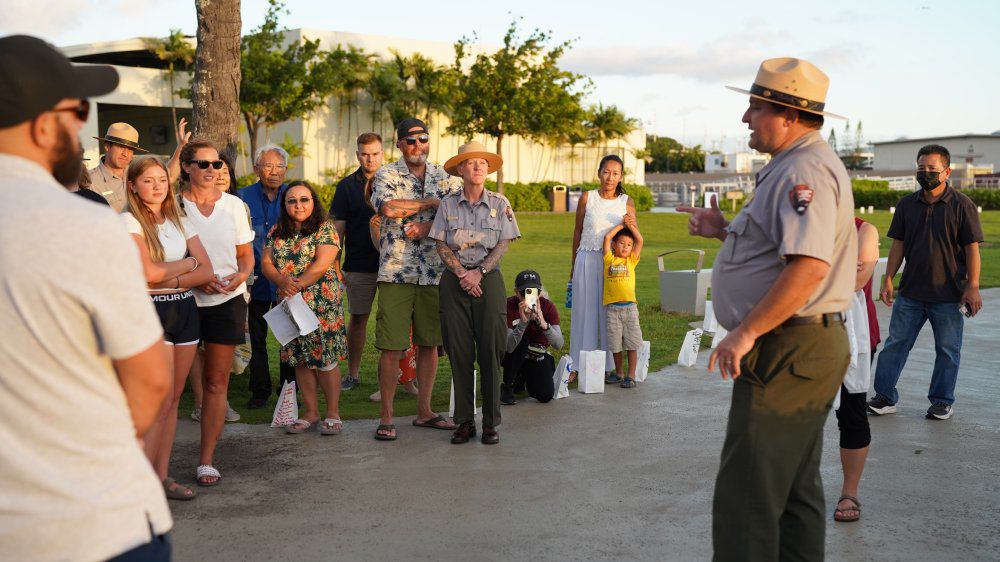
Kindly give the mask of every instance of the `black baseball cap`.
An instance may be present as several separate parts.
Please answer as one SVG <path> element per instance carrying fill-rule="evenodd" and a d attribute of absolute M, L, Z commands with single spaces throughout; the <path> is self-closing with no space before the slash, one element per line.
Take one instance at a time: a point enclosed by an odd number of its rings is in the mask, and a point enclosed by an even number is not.
<path fill-rule="evenodd" d="M 412 118 L 406 118 L 399 122 L 397 126 L 397 136 L 396 138 L 397 142 L 410 134 L 428 133 L 427 125 L 422 120 L 410 117 Z M 421 127 L 420 131 L 410 132 L 415 127 Z"/>
<path fill-rule="evenodd" d="M 515 279 L 515 287 L 518 292 L 522 292 L 526 288 L 540 288 L 542 287 L 540 275 L 535 270 L 525 270 L 519 273 L 518 273 Z"/>
<path fill-rule="evenodd" d="M 117 89 L 119 78 L 117 71 L 110 66 L 102 65 L 75 66 L 53 46 L 39 38 L 26 35 L 13 35 L 0 38 L 0 92 L 0 128 L 5 128 L 30 120 L 55 106 L 63 98 L 77 98 L 84 99 L 109 93 Z"/>

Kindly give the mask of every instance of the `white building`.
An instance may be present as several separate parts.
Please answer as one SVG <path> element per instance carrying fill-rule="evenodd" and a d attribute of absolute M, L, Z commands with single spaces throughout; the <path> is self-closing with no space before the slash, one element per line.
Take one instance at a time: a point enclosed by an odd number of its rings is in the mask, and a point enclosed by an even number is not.
<path fill-rule="evenodd" d="M 973 134 L 915 139 L 902 139 L 874 143 L 874 168 L 878 170 L 914 170 L 916 165 L 916 155 L 920 148 L 929 144 L 943 145 L 951 154 L 952 167 L 957 171 L 976 170 L 991 170 L 1000 169 L 1000 130 L 990 134 Z"/>
<path fill-rule="evenodd" d="M 721 172 L 725 173 L 742 174 L 756 173 L 770 161 L 770 155 L 755 152 L 742 152 L 723 154 L 705 154 L 705 173 L 711 173 Z"/>
<path fill-rule="evenodd" d="M 92 43 L 62 48 L 63 53 L 76 63 L 111 64 L 117 69 L 121 78 L 119 88 L 109 95 L 94 99 L 96 108 L 80 133 L 86 157 L 97 160 L 100 149 L 94 137 L 105 132 L 110 123 L 124 120 L 136 127 L 140 135 L 139 145 L 157 154 L 170 154 L 176 145 L 170 110 L 170 92 L 162 70 L 165 66 L 145 49 L 141 40 L 137 39 Z M 400 158 L 394 146 L 394 126 L 387 119 L 373 118 L 372 102 L 366 93 L 360 93 L 355 106 L 340 107 L 335 99 L 306 118 L 280 124 L 260 134 L 259 143 L 290 141 L 303 143 L 304 155 L 292 159 L 290 176 L 325 183 L 334 182 L 357 165 L 354 155 L 356 137 L 363 132 L 374 131 L 384 138 L 387 161 Z M 634 154 L 645 148 L 645 130 L 637 129 L 626 138 L 610 142 L 608 147 L 576 146 L 553 146 L 515 137 L 506 138 L 503 145 L 504 177 L 506 182 L 530 182 L 546 180 L 574 183 L 597 180 L 596 171 L 599 160 L 605 153 L 616 153 L 624 159 L 628 182 L 644 183 L 644 161 Z M 442 66 L 454 63 L 454 43 L 429 41 L 309 29 L 296 29 L 285 32 L 289 42 L 302 38 L 319 39 L 323 48 L 332 48 L 339 44 L 359 47 L 384 59 L 391 57 L 390 48 L 406 57 L 419 52 Z M 429 124 L 431 138 L 431 161 L 442 163 L 457 152 L 457 147 L 467 140 L 446 134 L 447 116 L 432 114 Z M 174 99 L 179 115 L 191 117 L 189 100 Z M 250 167 L 244 154 L 237 163 L 240 174 L 248 173 Z M 495 151 L 495 140 L 477 136 L 478 141 Z M 176 88 L 186 85 L 186 77 L 178 72 Z M 249 147 L 249 140 L 244 137 L 243 146 Z"/>

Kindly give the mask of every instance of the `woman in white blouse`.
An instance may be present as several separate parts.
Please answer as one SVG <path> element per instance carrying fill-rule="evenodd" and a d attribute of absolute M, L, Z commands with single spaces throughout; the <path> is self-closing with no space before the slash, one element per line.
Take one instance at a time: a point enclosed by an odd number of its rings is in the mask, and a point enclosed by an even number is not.
<path fill-rule="evenodd" d="M 220 191 L 216 186 L 216 178 L 224 165 L 215 146 L 208 141 L 196 140 L 188 143 L 181 152 L 181 179 L 190 185 L 181 198 L 189 223 L 201 239 L 214 268 L 214 277 L 194 291 L 201 324 L 201 335 L 205 350 L 203 371 L 204 393 L 201 421 L 201 442 L 197 481 L 200 486 L 215 486 L 221 479 L 221 474 L 213 465 L 214 451 L 225 421 L 229 378 L 235 347 L 245 341 L 244 328 L 247 316 L 246 281 L 253 272 L 254 261 L 251 244 L 254 236 L 245 205 L 239 198 Z"/>

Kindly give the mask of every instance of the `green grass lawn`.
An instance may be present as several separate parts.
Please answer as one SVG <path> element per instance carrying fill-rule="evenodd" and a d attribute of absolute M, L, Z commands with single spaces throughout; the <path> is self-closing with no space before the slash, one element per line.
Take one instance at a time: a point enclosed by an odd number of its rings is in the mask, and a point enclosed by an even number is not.
<path fill-rule="evenodd" d="M 674 249 L 702 249 L 706 251 L 705 267 L 710 267 L 721 243 L 687 235 L 687 216 L 669 213 L 640 213 L 639 224 L 646 242 L 642 260 L 637 269 L 637 293 L 644 339 L 652 342 L 650 370 L 656 370 L 675 362 L 684 333 L 689 329 L 689 323 L 701 319 L 693 316 L 662 313 L 659 309 L 659 278 L 655 255 Z M 569 312 L 564 308 L 566 284 L 569 276 L 573 218 L 571 214 L 523 213 L 517 216 L 522 238 L 512 245 L 501 266 L 509 295 L 513 290 L 513 279 L 518 272 L 528 267 L 540 273 L 551 298 L 558 308 L 566 344 L 560 353 L 568 352 L 569 332 Z M 368 401 L 368 396 L 377 389 L 376 380 L 377 351 L 370 345 L 366 345 L 360 375 L 363 385 L 342 394 L 340 412 L 343 419 L 376 418 L 379 414 L 378 404 Z M 986 242 L 981 249 L 983 263 L 981 284 L 983 288 L 1000 285 L 1000 250 L 995 242 L 1000 236 L 1000 212 L 983 212 L 982 221 Z M 245 410 L 248 375 L 232 376 L 230 387 L 230 401 L 248 423 L 264 423 L 270 421 L 274 405 L 273 397 L 267 408 L 259 410 Z M 438 411 L 447 411 L 451 371 L 446 358 L 442 358 L 433 395 L 433 406 Z M 886 256 L 892 241 L 884 237 L 892 216 L 886 211 L 861 216 L 875 225 L 882 236 L 881 253 Z M 397 416 L 415 415 L 416 409 L 415 398 L 399 391 L 396 396 L 394 409 Z M 273 381 L 277 379 L 277 345 L 272 338 L 269 348 Z M 679 257 L 672 268 L 688 268 L 694 265 L 693 253 L 691 257 Z M 192 406 L 191 392 L 186 392 L 182 400 L 181 413 L 187 416 Z M 368 327 L 369 342 L 374 340 L 374 311 Z M 346 371 L 346 361 L 340 367 Z"/>

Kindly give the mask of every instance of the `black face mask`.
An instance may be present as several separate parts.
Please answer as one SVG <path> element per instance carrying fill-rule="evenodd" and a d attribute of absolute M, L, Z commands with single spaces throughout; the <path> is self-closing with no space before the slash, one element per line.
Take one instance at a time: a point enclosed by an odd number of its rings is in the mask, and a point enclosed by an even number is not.
<path fill-rule="evenodd" d="M 940 186 L 942 182 L 939 178 L 941 172 L 935 171 L 918 171 L 916 174 L 916 180 L 923 190 L 928 191 L 932 190 Z"/>

